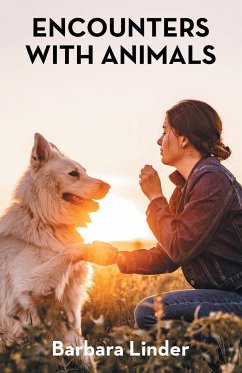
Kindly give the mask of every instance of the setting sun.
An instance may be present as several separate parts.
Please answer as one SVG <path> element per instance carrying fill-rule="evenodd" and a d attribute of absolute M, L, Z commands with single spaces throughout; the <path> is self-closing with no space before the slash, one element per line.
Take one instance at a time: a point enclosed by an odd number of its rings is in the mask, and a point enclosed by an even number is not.
<path fill-rule="evenodd" d="M 150 232 L 145 220 L 145 214 L 140 213 L 135 204 L 129 200 L 112 195 L 113 196 L 107 196 L 104 200 L 100 201 L 99 200 L 100 208 L 97 213 L 91 214 L 92 223 L 89 224 L 87 229 L 85 228 L 77 228 L 84 238 L 85 242 L 91 242 L 96 240 L 105 241 L 122 241 L 140 239 L 146 239 L 150 237 Z"/>

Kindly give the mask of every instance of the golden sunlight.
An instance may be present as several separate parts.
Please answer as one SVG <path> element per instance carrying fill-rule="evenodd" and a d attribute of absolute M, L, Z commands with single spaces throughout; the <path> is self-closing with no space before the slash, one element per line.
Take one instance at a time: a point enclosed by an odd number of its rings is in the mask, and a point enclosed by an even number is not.
<path fill-rule="evenodd" d="M 125 241 L 139 239 L 150 239 L 151 234 L 147 225 L 145 213 L 140 213 L 135 204 L 129 200 L 112 195 L 113 196 L 108 196 L 103 200 L 99 201 L 100 207 L 97 213 L 91 214 L 92 223 L 88 224 L 88 228 L 78 228 L 86 243 L 95 241 L 95 240 L 111 242 L 112 241 Z"/>

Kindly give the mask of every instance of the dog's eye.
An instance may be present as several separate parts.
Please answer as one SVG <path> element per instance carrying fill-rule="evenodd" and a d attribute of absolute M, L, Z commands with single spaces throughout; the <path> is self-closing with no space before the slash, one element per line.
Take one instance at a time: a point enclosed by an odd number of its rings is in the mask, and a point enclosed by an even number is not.
<path fill-rule="evenodd" d="M 73 171 L 69 173 L 70 176 L 77 177 L 79 176 L 79 173 L 77 171 Z"/>

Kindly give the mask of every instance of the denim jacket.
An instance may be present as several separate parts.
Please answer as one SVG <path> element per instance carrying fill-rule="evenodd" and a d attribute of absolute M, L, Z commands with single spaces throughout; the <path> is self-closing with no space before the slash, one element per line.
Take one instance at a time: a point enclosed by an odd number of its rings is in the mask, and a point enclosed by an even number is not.
<path fill-rule="evenodd" d="M 200 160 L 194 167 L 186 181 L 177 170 L 169 177 L 176 187 L 168 203 L 164 196 L 154 199 L 149 205 L 147 211 L 147 221 L 158 242 L 157 246 L 148 250 L 142 249 L 131 252 L 121 252 L 117 262 L 121 272 L 126 273 L 153 274 L 172 272 L 180 266 L 187 281 L 195 288 L 212 288 L 242 292 L 242 188 L 230 171 L 226 168 L 214 157 L 207 157 Z"/>

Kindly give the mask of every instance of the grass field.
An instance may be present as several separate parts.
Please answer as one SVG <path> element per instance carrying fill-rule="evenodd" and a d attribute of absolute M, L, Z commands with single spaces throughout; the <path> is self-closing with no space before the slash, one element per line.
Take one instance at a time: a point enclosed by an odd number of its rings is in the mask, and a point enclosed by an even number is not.
<path fill-rule="evenodd" d="M 92 346 L 103 345 L 123 345 L 124 356 L 96 357 L 94 365 L 88 370 L 104 373 L 132 372 L 136 373 L 151 372 L 192 373 L 196 372 L 205 373 L 213 371 L 227 373 L 233 372 L 237 373 L 242 372 L 241 351 L 240 343 L 242 326 L 242 320 L 229 315 L 216 314 L 206 318 L 196 320 L 191 324 L 180 322 L 175 325 L 162 322 L 158 325 L 156 333 L 151 333 L 140 331 L 135 328 L 133 315 L 136 304 L 144 297 L 169 291 L 191 288 L 186 282 L 180 270 L 170 274 L 153 276 L 133 275 L 124 275 L 119 272 L 116 266 L 104 267 L 95 266 L 93 284 L 90 290 L 90 297 L 83 310 L 83 318 L 82 327 L 84 336 Z M 46 337 L 49 326 L 44 323 L 39 328 L 29 326 L 27 331 L 31 339 L 20 347 L 9 343 L 6 353 L 1 355 L 0 372 L 8 373 L 13 372 L 41 373 L 64 372 L 81 372 L 87 370 L 72 358 L 67 359 L 53 357 Z M 149 344 L 158 346 L 163 345 L 165 339 L 178 346 L 190 345 L 189 353 L 184 357 L 165 356 L 143 357 L 130 357 L 129 352 L 129 341 L 133 340 L 139 346 L 142 340 Z M 115 243 L 122 250 L 144 247 L 144 242 L 130 242 L 128 243 Z M 216 339 L 220 347 L 220 353 L 217 352 L 217 345 L 207 339 L 212 336 Z M 40 313 L 43 320 L 47 311 L 42 307 Z M 223 362 L 220 368 L 216 361 L 222 358 Z M 202 339 L 197 338 L 199 334 L 203 335 Z M 145 247 L 150 247 L 151 243 L 148 243 Z"/>

